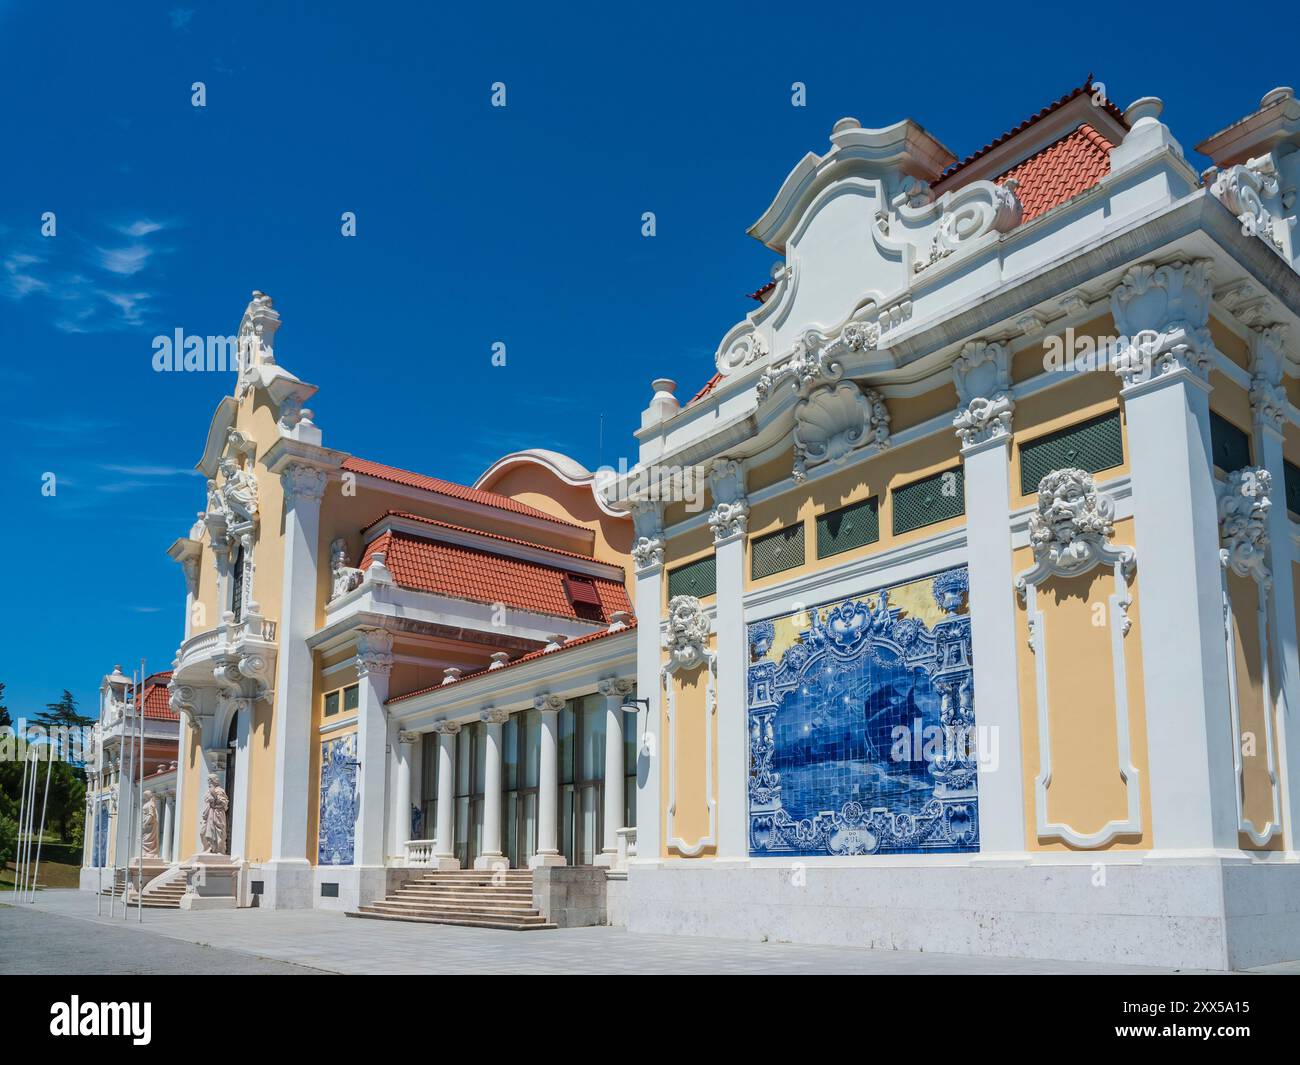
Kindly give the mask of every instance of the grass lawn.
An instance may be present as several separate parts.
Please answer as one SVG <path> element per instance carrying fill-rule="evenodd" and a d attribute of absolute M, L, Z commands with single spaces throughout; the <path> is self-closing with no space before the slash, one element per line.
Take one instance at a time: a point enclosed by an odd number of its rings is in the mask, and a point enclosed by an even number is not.
<path fill-rule="evenodd" d="M 39 867 L 38 888 L 75 888 L 79 886 L 80 866 L 55 862 L 47 862 L 43 857 Z M 16 877 L 16 871 L 11 863 L 5 863 L 3 868 L 0 868 L 0 892 L 13 890 Z"/>

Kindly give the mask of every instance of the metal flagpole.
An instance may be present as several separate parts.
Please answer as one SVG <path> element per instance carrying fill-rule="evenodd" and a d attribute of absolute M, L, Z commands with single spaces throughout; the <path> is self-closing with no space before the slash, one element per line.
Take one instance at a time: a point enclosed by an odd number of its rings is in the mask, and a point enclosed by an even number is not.
<path fill-rule="evenodd" d="M 22 753 L 23 769 L 20 790 L 14 870 L 14 883 L 13 887 L 15 902 L 18 897 L 20 878 L 20 871 L 22 867 L 23 829 L 25 818 L 28 767 L 29 763 L 28 750 L 25 745 L 25 729 L 23 739 L 24 744 Z"/>
<path fill-rule="evenodd" d="M 137 914 L 138 924 L 143 922 L 143 891 L 145 886 L 143 864 L 143 836 L 144 790 L 143 786 L 144 774 L 144 695 L 143 688 L 146 677 L 146 661 L 142 657 L 140 667 L 140 688 L 137 694 L 137 717 L 139 729 L 139 814 L 140 838 L 138 871 L 140 879 L 137 892 Z"/>
<path fill-rule="evenodd" d="M 29 748 L 29 756 L 32 761 L 32 767 L 29 779 L 29 794 L 27 805 L 25 830 L 26 834 L 26 842 L 24 850 L 24 861 L 22 891 L 25 895 L 31 868 L 32 838 L 34 819 L 34 811 L 39 767 L 37 763 L 37 752 L 34 745 Z"/>
<path fill-rule="evenodd" d="M 31 881 L 29 902 L 34 904 L 42 845 L 48 805 L 48 798 L 55 751 L 52 741 L 47 747 L 46 755 L 47 765 L 47 776 L 42 806 L 42 812 L 37 839 L 36 854 Z"/>
<path fill-rule="evenodd" d="M 119 817 L 126 819 L 126 836 L 120 857 L 124 868 L 122 895 L 124 910 L 124 920 L 127 919 L 129 908 L 129 887 L 131 840 L 133 829 L 133 810 L 129 800 L 129 788 L 133 786 L 135 753 L 135 747 L 129 711 L 134 699 L 135 683 L 135 673 L 133 669 L 130 693 L 123 707 L 119 746 L 122 756 L 122 769 L 119 775 Z M 115 854 L 115 882 L 118 858 Z"/>

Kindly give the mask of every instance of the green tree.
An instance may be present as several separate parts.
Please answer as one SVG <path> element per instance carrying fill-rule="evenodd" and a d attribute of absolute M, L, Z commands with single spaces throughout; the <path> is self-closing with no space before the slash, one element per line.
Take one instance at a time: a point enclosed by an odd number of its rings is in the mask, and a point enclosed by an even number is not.
<path fill-rule="evenodd" d="M 35 721 L 46 728 L 62 726 L 82 728 L 93 724 L 93 719 L 81 714 L 77 709 L 75 699 L 71 692 L 65 689 L 59 702 L 48 704 L 46 710 L 37 714 Z"/>
<path fill-rule="evenodd" d="M 5 684 L 0 681 L 0 727 L 10 726 L 12 723 L 5 701 Z"/>

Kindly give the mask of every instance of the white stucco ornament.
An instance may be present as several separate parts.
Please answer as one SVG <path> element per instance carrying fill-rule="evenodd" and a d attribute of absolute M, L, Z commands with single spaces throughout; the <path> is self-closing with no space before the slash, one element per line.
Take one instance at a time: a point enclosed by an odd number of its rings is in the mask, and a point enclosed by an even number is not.
<path fill-rule="evenodd" d="M 1015 405 L 1010 393 L 1010 353 L 1003 343 L 980 341 L 967 342 L 954 364 L 953 375 L 960 402 L 952 424 L 963 446 L 968 448 L 995 438 L 1009 437 L 1012 417 Z"/>
<path fill-rule="evenodd" d="M 1223 565 L 1239 576 L 1250 576 L 1266 586 L 1272 578 L 1266 565 L 1269 545 L 1268 514 L 1272 504 L 1268 496 L 1272 486 L 1270 471 L 1259 467 L 1247 467 L 1228 474 L 1226 480 L 1218 485 L 1218 514 L 1221 544 L 1220 557 Z"/>
<path fill-rule="evenodd" d="M 1080 469 L 1067 468 L 1051 472 L 1040 481 L 1036 511 L 1029 516 L 1029 538 L 1039 569 L 1057 575 L 1070 576 L 1086 572 L 1101 562 L 1112 563 L 1117 552 L 1126 553 L 1119 559 L 1127 570 L 1132 565 L 1133 557 L 1131 549 L 1113 549 L 1108 542 L 1113 533 L 1114 508 L 1111 500 L 1099 493 L 1090 474 Z"/>
<path fill-rule="evenodd" d="M 883 398 L 872 389 L 864 389 L 853 382 L 842 382 L 836 385 L 818 388 L 796 405 L 793 436 L 795 453 L 793 476 L 797 482 L 806 477 L 808 467 L 827 462 L 842 463 L 855 449 L 872 444 L 882 449 L 889 445 L 890 417 Z"/>
<path fill-rule="evenodd" d="M 340 537 L 331 542 L 331 561 L 332 583 L 331 601 L 357 588 L 365 579 L 365 571 L 350 565 L 346 538 Z"/>
<path fill-rule="evenodd" d="M 672 597 L 668 605 L 667 631 L 664 638 L 664 646 L 670 657 L 670 665 L 676 668 L 689 669 L 704 662 L 707 656 L 707 643 L 711 628 L 711 621 L 703 610 L 698 598 L 686 594 Z"/>
<path fill-rule="evenodd" d="M 1280 190 L 1274 156 L 1270 154 L 1250 159 L 1243 165 L 1233 165 L 1220 172 L 1211 186 L 1211 193 L 1238 218 L 1244 234 L 1258 237 L 1275 250 L 1280 251 L 1284 244 L 1276 232 L 1273 215 L 1265 205 L 1265 201 L 1277 201 Z"/>
<path fill-rule="evenodd" d="M 1214 263 L 1208 259 L 1163 264 L 1145 263 L 1129 268 L 1111 295 L 1111 311 L 1126 343 L 1117 353 L 1112 366 L 1127 387 L 1180 371 L 1207 380 L 1214 349 L 1208 326 Z"/>

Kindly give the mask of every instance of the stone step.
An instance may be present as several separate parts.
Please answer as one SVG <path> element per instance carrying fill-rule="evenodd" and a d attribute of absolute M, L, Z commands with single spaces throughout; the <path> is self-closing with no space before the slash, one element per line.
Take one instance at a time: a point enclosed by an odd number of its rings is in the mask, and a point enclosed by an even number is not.
<path fill-rule="evenodd" d="M 519 899 L 532 899 L 532 889 L 499 888 L 474 888 L 438 885 L 427 885 L 413 882 L 402 885 L 399 891 L 431 895 L 446 895 Z"/>
<path fill-rule="evenodd" d="M 348 911 L 346 915 L 353 918 L 398 921 L 513 931 L 551 930 L 558 927 L 548 923 L 527 924 L 511 921 L 471 918 L 435 917 L 396 915 L 370 911 L 366 906 L 356 911 Z"/>
<path fill-rule="evenodd" d="M 471 912 L 475 913 L 506 914 L 514 916 L 528 916 L 538 914 L 537 910 L 531 907 L 508 905 L 497 905 L 490 902 L 473 901 L 459 902 L 451 902 L 401 899 L 390 897 L 370 905 L 402 912 L 424 911 Z"/>
<path fill-rule="evenodd" d="M 432 873 L 412 878 L 422 882 L 480 886 L 507 885 L 531 885 L 533 881 L 531 875 L 494 877 L 487 875 L 478 875 L 468 876 L 443 873 Z"/>

